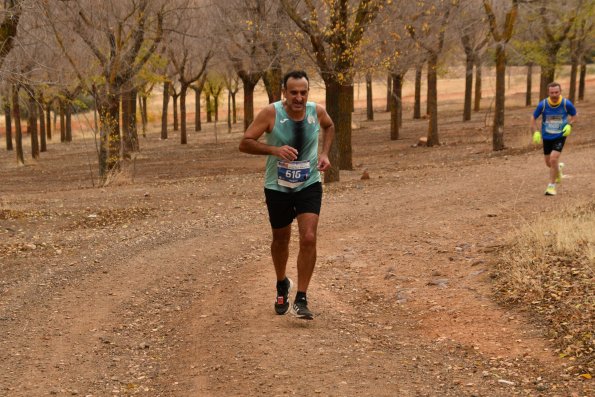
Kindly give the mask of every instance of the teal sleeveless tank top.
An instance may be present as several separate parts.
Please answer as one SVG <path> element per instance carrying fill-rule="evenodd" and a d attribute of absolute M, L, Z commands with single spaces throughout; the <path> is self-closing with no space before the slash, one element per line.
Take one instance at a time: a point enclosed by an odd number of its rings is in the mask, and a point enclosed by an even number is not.
<path fill-rule="evenodd" d="M 285 145 L 292 146 L 298 150 L 298 160 L 303 161 L 310 161 L 309 176 L 301 185 L 294 188 L 279 185 L 278 178 L 278 157 L 268 155 L 266 161 L 265 180 L 264 188 L 284 192 L 295 192 L 322 180 L 317 166 L 318 160 L 318 142 L 320 127 L 316 109 L 316 104 L 313 102 L 307 102 L 306 107 L 306 111 L 304 119 L 300 121 L 294 121 L 289 118 L 285 110 L 282 102 L 278 101 L 273 104 L 276 112 L 275 125 L 271 132 L 266 134 L 266 144 L 279 147 Z"/>

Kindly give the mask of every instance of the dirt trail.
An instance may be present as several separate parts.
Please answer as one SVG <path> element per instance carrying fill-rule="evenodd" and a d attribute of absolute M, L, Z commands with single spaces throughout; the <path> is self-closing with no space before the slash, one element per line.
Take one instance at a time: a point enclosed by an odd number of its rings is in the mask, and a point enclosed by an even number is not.
<path fill-rule="evenodd" d="M 453 118 L 441 131 L 446 145 L 435 148 L 411 147 L 426 125 L 424 121 L 407 123 L 401 140 L 389 142 L 384 113 L 378 122 L 360 122 L 362 128 L 354 131 L 355 170 L 341 172 L 341 182 L 326 186 L 319 233 L 318 263 L 308 296 L 317 318 L 310 323 L 272 313 L 274 277 L 268 251 L 269 234 L 261 188 L 263 158 L 237 154 L 238 132 L 219 136 L 217 145 L 209 135 L 192 136 L 188 147 L 180 147 L 175 136 L 169 141 L 159 141 L 156 130 L 143 142 L 137 161 L 107 188 L 92 188 L 85 165 L 93 145 L 77 140 L 68 148 L 55 143 L 41 162 L 16 169 L 5 155 L 0 156 L 0 178 L 5 182 L 0 201 L 0 396 L 102 396 L 125 395 L 168 396 L 266 396 L 289 395 L 366 396 L 584 396 L 593 392 L 591 383 L 569 375 L 570 362 L 557 358 L 541 331 L 525 314 L 495 305 L 489 283 L 494 248 L 506 240 L 507 233 L 538 215 L 593 197 L 595 176 L 593 130 L 571 139 L 563 157 L 570 175 L 555 199 L 541 195 L 547 179 L 539 150 L 522 145 L 495 154 L 490 151 L 481 115 L 463 129 Z M 524 126 L 526 108 L 511 112 L 510 120 Z M 289 273 L 295 277 L 296 240 L 292 242 Z M 593 114 L 595 105 L 584 102 L 581 114 Z M 359 179 L 365 168 L 372 179 Z M 526 137 L 510 136 L 510 142 L 519 142 Z"/>

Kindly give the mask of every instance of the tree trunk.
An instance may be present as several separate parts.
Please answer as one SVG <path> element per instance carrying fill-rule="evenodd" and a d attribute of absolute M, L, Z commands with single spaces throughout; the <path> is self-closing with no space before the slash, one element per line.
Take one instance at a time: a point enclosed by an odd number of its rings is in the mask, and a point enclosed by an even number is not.
<path fill-rule="evenodd" d="M 12 99 L 12 105 L 13 115 L 15 126 L 15 138 L 16 154 L 17 164 L 24 164 L 24 155 L 22 141 L 22 131 L 20 114 L 19 93 L 19 86 L 13 86 Z"/>
<path fill-rule="evenodd" d="M 94 110 L 93 108 L 93 113 L 94 131 L 94 135 L 96 135 L 99 130 L 98 114 L 97 110 L 97 106 L 95 106 Z"/>
<path fill-rule="evenodd" d="M 471 120 L 472 93 L 473 83 L 473 76 L 474 56 L 472 52 L 468 52 L 466 55 L 465 69 L 465 83 L 464 104 L 463 121 L 467 121 Z"/>
<path fill-rule="evenodd" d="M 475 90 L 474 101 L 474 111 L 476 112 L 480 111 L 480 105 L 482 97 L 482 64 L 481 59 L 478 55 L 475 59 L 475 87 L 474 92 Z"/>
<path fill-rule="evenodd" d="M 219 100 L 220 88 L 219 91 L 214 94 L 213 96 L 214 114 L 214 118 L 215 122 L 219 122 L 218 115 Z"/>
<path fill-rule="evenodd" d="M 529 63 L 527 66 L 526 93 L 526 97 L 525 106 L 531 106 L 532 98 L 532 81 L 533 67 L 533 63 Z"/>
<path fill-rule="evenodd" d="M 137 122 L 136 113 L 136 99 L 138 96 L 138 90 L 134 87 L 130 92 L 130 137 L 132 140 L 132 151 L 137 152 L 140 150 L 139 142 L 138 137 L 138 130 L 136 127 Z"/>
<path fill-rule="evenodd" d="M 60 141 L 65 143 L 66 139 L 66 133 L 65 112 L 65 107 L 64 102 L 62 99 L 58 99 L 59 103 L 60 121 Z"/>
<path fill-rule="evenodd" d="M 37 159 L 40 157 L 39 141 L 38 137 L 37 118 L 37 103 L 34 97 L 30 96 L 28 102 L 28 111 L 27 132 L 30 136 L 31 148 L 31 152 L 32 158 Z"/>
<path fill-rule="evenodd" d="M 437 54 L 433 53 L 429 55 L 428 64 L 428 69 L 427 73 L 428 89 L 427 105 L 429 117 L 429 122 L 427 140 L 427 146 L 439 145 L 438 122 L 438 113 L 437 90 L 437 66 L 438 58 Z"/>
<path fill-rule="evenodd" d="M 11 111 L 11 107 L 9 101 L 8 95 L 4 102 L 3 107 L 5 117 L 6 143 L 6 151 L 13 151 L 12 134 L 12 128 Z"/>
<path fill-rule="evenodd" d="M 554 80 L 549 79 L 551 78 L 545 74 L 546 72 L 544 67 L 542 65 L 541 69 L 540 84 L 540 91 L 539 98 L 540 100 L 547 97 L 547 85 Z"/>
<path fill-rule="evenodd" d="M 576 88 L 578 69 L 578 59 L 572 55 L 571 60 L 570 83 L 569 93 L 568 98 L 571 102 L 575 103 L 576 95 Z"/>
<path fill-rule="evenodd" d="M 232 102 L 232 110 L 233 120 L 233 124 L 236 124 L 237 122 L 237 115 L 236 96 L 236 92 L 232 92 L 231 94 Z"/>
<path fill-rule="evenodd" d="M 130 159 L 131 157 L 130 153 L 132 152 L 132 145 L 129 128 L 131 123 L 130 118 L 130 90 L 126 88 L 122 90 L 120 97 L 121 126 L 122 143 L 121 148 L 121 152 L 120 157 L 123 159 Z"/>
<path fill-rule="evenodd" d="M 244 94 L 244 127 L 246 130 L 252 122 L 254 117 L 254 105 L 253 101 L 254 97 L 254 89 L 256 84 L 248 83 L 244 82 L 243 88 Z"/>
<path fill-rule="evenodd" d="M 187 144 L 187 136 L 186 113 L 186 97 L 187 93 L 188 85 L 182 83 L 180 91 L 180 102 L 181 124 L 180 137 L 180 141 L 183 145 Z"/>
<path fill-rule="evenodd" d="M 163 88 L 163 98 L 162 107 L 161 130 L 161 139 L 164 140 L 168 139 L 168 132 L 167 127 L 168 115 L 169 93 L 169 83 L 165 81 Z"/>
<path fill-rule="evenodd" d="M 373 98 L 372 81 L 372 77 L 371 73 L 367 73 L 366 76 L 366 94 L 367 116 L 367 120 L 370 121 L 374 120 Z"/>
<path fill-rule="evenodd" d="M 72 142 L 72 106 L 71 102 L 68 102 L 65 106 L 65 142 Z"/>
<path fill-rule="evenodd" d="M 210 93 L 206 92 L 205 94 L 206 108 L 206 119 L 207 123 L 211 123 L 212 121 L 212 111 L 213 109 L 211 101 L 211 97 Z"/>
<path fill-rule="evenodd" d="M 173 130 L 178 132 L 179 128 L 178 105 L 178 100 L 179 94 L 174 94 L 173 96 L 172 94 L 173 102 Z"/>
<path fill-rule="evenodd" d="M 547 85 L 555 80 L 555 69 L 557 61 L 557 57 L 558 49 L 551 49 L 548 51 L 547 58 L 548 60 L 546 65 L 541 67 L 540 92 L 540 99 L 546 98 L 548 94 Z"/>
<path fill-rule="evenodd" d="M 269 103 L 272 103 L 281 100 L 282 82 L 283 74 L 281 66 L 279 62 L 275 62 L 275 64 L 264 73 L 262 77 L 268 97 Z"/>
<path fill-rule="evenodd" d="M 146 133 L 148 121 L 147 106 L 147 98 L 146 94 L 142 93 L 144 94 L 138 96 L 138 104 L 140 112 L 141 117 L 142 131 L 142 136 L 146 138 Z"/>
<path fill-rule="evenodd" d="M 47 152 L 46 131 L 46 125 L 45 120 L 46 120 L 43 107 L 41 103 L 40 102 L 37 106 L 39 114 L 39 125 L 40 147 L 40 152 Z"/>
<path fill-rule="evenodd" d="M 392 86 L 392 82 L 390 72 L 387 76 L 387 82 L 386 101 L 386 106 L 385 111 L 388 112 L 390 111 L 391 107 L 391 100 L 392 92 L 391 90 Z"/>
<path fill-rule="evenodd" d="M 416 67 L 415 72 L 414 105 L 414 110 L 413 119 L 421 119 L 421 89 L 422 75 L 423 65 L 419 63 Z"/>
<path fill-rule="evenodd" d="M 505 102 L 506 57 L 505 50 L 502 44 L 496 47 L 496 90 L 495 99 L 494 120 L 492 136 L 493 134 L 493 151 L 504 150 L 504 124 Z"/>
<path fill-rule="evenodd" d="M 52 105 L 48 104 L 46 106 L 46 135 L 48 140 L 52 140 L 52 135 L 51 116 L 51 106 Z"/>
<path fill-rule="evenodd" d="M 197 87 L 191 87 L 194 91 L 195 95 L 195 131 L 201 131 L 202 127 L 201 126 L 201 96 L 202 90 Z"/>
<path fill-rule="evenodd" d="M 329 99 L 333 105 L 330 106 L 334 114 L 328 113 L 334 123 L 335 129 L 335 138 L 338 154 L 338 167 L 342 170 L 353 170 L 352 159 L 352 149 L 351 140 L 352 128 L 351 124 L 352 118 L 352 112 L 351 112 L 353 97 L 353 85 L 346 85 L 332 79 L 327 85 L 326 104 L 329 108 Z M 333 164 L 333 159 L 330 163 Z"/>
<path fill-rule="evenodd" d="M 331 146 L 331 149 L 329 153 L 329 159 L 331 166 L 324 174 L 324 183 L 337 182 L 340 180 L 339 153 L 337 141 L 337 131 L 338 127 L 337 122 L 340 118 L 339 103 L 337 100 L 339 93 L 339 84 L 334 82 L 329 82 L 325 81 L 326 95 L 326 109 L 328 114 L 335 124 L 335 138 Z"/>
<path fill-rule="evenodd" d="M 340 152 L 339 156 L 341 169 L 346 170 L 353 170 L 352 151 L 352 114 L 354 110 L 354 86 L 352 82 L 350 85 L 340 85 L 339 108 L 344 116 L 339 122 L 339 133 L 338 148 Z M 337 126 L 336 120 L 334 125 Z"/>
<path fill-rule="evenodd" d="M 146 137 L 146 128 L 148 124 L 148 106 L 147 108 L 148 102 L 148 97 L 145 95 L 143 95 L 142 100 L 142 111 L 144 116 L 143 121 L 143 137 Z"/>
<path fill-rule="evenodd" d="M 585 91 L 586 69 L 586 61 L 584 57 L 583 57 L 581 61 L 580 67 L 579 84 L 578 94 L 578 98 L 580 101 L 584 100 Z"/>
<path fill-rule="evenodd" d="M 390 135 L 390 140 L 397 140 L 400 138 L 399 131 L 401 124 L 402 112 L 400 111 L 402 107 L 402 84 L 403 76 L 394 72 L 391 76 L 392 84 L 391 107 Z"/>
<path fill-rule="evenodd" d="M 239 72 L 238 75 L 243 82 L 244 100 L 244 129 L 247 129 L 252 122 L 254 118 L 254 90 L 256 85 L 261 77 L 261 73 L 251 73 Z"/>
<path fill-rule="evenodd" d="M 232 128 L 231 119 L 231 93 L 228 89 L 227 104 L 227 120 L 228 132 L 231 132 Z"/>
<path fill-rule="evenodd" d="M 129 158 L 131 157 L 130 153 L 137 152 L 139 148 L 138 131 L 136 127 L 137 122 L 136 113 L 137 92 L 136 88 L 125 88 L 121 94 L 122 112 L 122 135 L 123 139 L 122 152 L 122 158 Z"/>
<path fill-rule="evenodd" d="M 119 107 L 120 103 L 118 95 L 108 91 L 103 97 L 98 99 L 99 107 L 98 111 L 100 123 L 100 138 L 99 169 L 100 175 L 104 180 L 109 173 L 119 169 L 120 163 L 120 148 L 121 144 L 120 129 L 120 114 Z"/>

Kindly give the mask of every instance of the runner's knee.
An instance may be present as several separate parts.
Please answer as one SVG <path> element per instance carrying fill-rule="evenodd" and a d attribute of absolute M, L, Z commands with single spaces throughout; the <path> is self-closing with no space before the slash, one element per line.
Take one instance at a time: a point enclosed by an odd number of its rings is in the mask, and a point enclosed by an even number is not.
<path fill-rule="evenodd" d="M 313 231 L 308 231 L 301 234 L 300 239 L 300 246 L 305 248 L 309 248 L 317 246 L 316 245 L 316 233 Z"/>

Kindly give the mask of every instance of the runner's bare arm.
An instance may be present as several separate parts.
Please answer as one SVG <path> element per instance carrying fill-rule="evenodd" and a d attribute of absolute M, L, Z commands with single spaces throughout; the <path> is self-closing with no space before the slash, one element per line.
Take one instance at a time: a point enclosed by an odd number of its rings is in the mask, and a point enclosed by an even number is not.
<path fill-rule="evenodd" d="M 330 168 L 331 164 L 329 158 L 329 154 L 334 136 L 335 129 L 334 128 L 334 124 L 332 120 L 323 106 L 317 105 L 317 113 L 320 125 L 323 130 L 323 135 L 322 150 L 319 156 L 318 167 L 320 171 L 325 171 Z"/>
<path fill-rule="evenodd" d="M 536 120 L 532 114 L 531 116 L 531 124 L 530 129 L 532 130 L 529 132 L 534 133 L 532 132 L 536 131 Z"/>
<path fill-rule="evenodd" d="M 287 145 L 279 147 L 271 146 L 257 140 L 266 132 L 270 132 L 274 126 L 276 113 L 273 105 L 269 105 L 259 112 L 253 121 L 246 130 L 239 146 L 239 150 L 244 153 L 262 155 L 272 155 L 282 159 L 291 161 L 296 159 L 298 154 L 296 149 Z"/>

